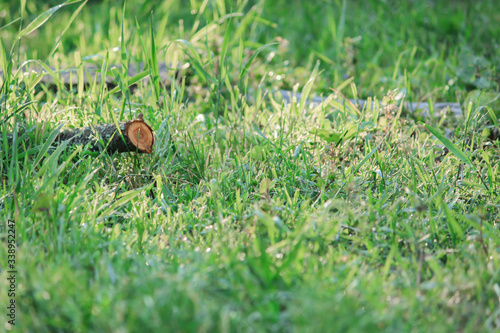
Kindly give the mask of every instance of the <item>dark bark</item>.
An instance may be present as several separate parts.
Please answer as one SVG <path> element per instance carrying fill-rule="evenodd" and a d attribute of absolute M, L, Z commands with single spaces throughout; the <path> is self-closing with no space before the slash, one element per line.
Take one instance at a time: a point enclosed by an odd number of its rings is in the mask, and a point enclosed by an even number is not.
<path fill-rule="evenodd" d="M 99 151 L 103 149 L 111 153 L 116 152 L 120 153 L 127 152 L 152 153 L 154 141 L 154 133 L 150 126 L 143 121 L 142 114 L 139 114 L 139 118 L 134 120 L 118 123 L 118 127 L 114 124 L 104 124 L 67 130 L 58 134 L 55 139 L 56 144 L 67 140 L 69 146 L 90 144 L 89 151 Z M 12 146 L 13 140 L 13 134 L 7 134 L 7 144 Z M 0 145 L 3 149 L 2 141 L 0 137 Z M 17 135 L 19 141 L 20 134 Z"/>
<path fill-rule="evenodd" d="M 90 143 L 90 151 L 98 151 L 105 148 L 108 152 L 120 152 L 118 153 L 128 152 L 151 153 L 154 142 L 154 135 L 150 126 L 146 124 L 140 115 L 139 119 L 126 122 L 118 122 L 119 132 L 115 124 L 104 124 L 91 127 L 79 128 L 64 131 L 57 136 L 55 142 L 68 141 L 68 145 L 85 145 Z"/>

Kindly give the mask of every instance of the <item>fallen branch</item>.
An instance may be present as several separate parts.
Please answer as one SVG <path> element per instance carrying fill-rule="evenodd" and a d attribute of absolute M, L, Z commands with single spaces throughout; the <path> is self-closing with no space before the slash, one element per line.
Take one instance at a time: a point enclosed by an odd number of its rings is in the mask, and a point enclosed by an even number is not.
<path fill-rule="evenodd" d="M 137 119 L 130 121 L 118 123 L 119 132 L 115 124 L 104 124 L 91 127 L 79 128 L 64 131 L 57 136 L 55 142 L 68 141 L 68 145 L 86 145 L 90 143 L 90 151 L 97 151 L 104 149 L 109 152 L 117 152 L 121 153 L 128 152 L 151 153 L 154 142 L 154 135 L 151 128 L 143 119 L 141 113 Z"/>

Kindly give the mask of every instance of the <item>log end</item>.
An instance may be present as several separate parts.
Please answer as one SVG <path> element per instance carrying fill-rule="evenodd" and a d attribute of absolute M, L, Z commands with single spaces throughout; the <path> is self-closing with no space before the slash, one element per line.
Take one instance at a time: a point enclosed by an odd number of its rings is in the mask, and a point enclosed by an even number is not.
<path fill-rule="evenodd" d="M 132 144 L 136 147 L 139 152 L 146 153 L 152 153 L 152 150 L 154 142 L 154 136 L 153 131 L 149 125 L 145 123 L 142 117 L 139 117 L 139 119 L 133 120 L 127 123 L 126 128 L 126 135 Z"/>

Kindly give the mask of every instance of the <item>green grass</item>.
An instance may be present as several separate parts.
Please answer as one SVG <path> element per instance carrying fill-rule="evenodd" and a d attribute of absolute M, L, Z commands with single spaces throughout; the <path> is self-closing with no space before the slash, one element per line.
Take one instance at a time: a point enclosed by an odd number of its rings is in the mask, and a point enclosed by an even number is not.
<path fill-rule="evenodd" d="M 230 332 L 234 331 L 363 332 L 494 332 L 500 330 L 500 143 L 489 137 L 498 127 L 499 102 L 488 102 L 499 94 L 500 18 L 495 1 L 408 1 L 404 2 L 354 1 L 164 1 L 159 4 L 130 0 L 125 3 L 109 0 L 72 3 L 50 12 L 56 1 L 29 1 L 1 7 L 0 90 L 0 239 L 0 281 L 1 331 L 46 332 Z M 91 153 L 85 148 L 52 143 L 59 129 L 134 119 L 140 112 L 155 131 L 156 141 L 152 155 Z M 273 90 L 292 89 L 309 96 L 332 93 L 330 87 L 351 98 L 371 98 L 376 102 L 364 109 L 346 108 L 337 94 L 318 106 L 284 104 Z M 397 109 L 396 92 L 405 92 L 405 100 L 461 102 L 464 118 L 444 112 L 427 117 Z M 6 309 L 8 305 L 8 219 L 16 222 L 16 326 L 7 325 Z M 83 84 L 84 64 L 95 64 L 118 81 L 115 91 L 102 82 Z M 34 65 L 55 67 L 53 85 L 37 84 L 42 76 L 17 72 L 17 67 Z M 158 76 L 158 62 L 191 64 L 178 75 L 170 69 L 171 84 L 164 86 Z M 134 90 L 126 89 L 134 81 L 123 68 L 111 69 L 111 63 L 126 66 L 141 62 L 148 65 Z M 78 85 L 69 85 L 59 78 L 58 69 L 77 68 Z"/>

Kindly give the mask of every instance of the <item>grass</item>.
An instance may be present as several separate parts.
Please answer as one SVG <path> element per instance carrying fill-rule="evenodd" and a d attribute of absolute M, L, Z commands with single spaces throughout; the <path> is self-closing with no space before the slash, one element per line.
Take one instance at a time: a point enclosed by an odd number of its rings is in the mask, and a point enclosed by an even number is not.
<path fill-rule="evenodd" d="M 14 327 L 3 313 L 0 331 L 46 332 L 131 331 L 211 332 L 216 331 L 383 332 L 494 332 L 500 329 L 499 141 L 494 136 L 500 109 L 493 99 L 499 94 L 499 15 L 494 1 L 471 2 L 409 1 L 404 2 L 298 1 L 164 1 L 158 4 L 129 0 L 76 2 L 50 11 L 58 2 L 23 1 L 0 10 L 0 67 L 3 71 L 0 102 L 0 215 L 2 223 L 0 257 L 0 305 L 5 308 L 15 298 L 16 318 Z M 74 148 L 52 142 L 60 129 L 133 119 L 140 112 L 155 131 L 156 141 L 152 155 L 91 153 L 84 147 Z M 428 117 L 398 109 L 402 94 L 407 101 L 461 102 L 464 118 L 444 112 Z M 273 90 L 293 89 L 306 95 L 331 96 L 320 105 L 285 104 Z M 15 220 L 15 297 L 8 297 L 8 267 L 8 220 Z M 116 90 L 97 80 L 84 86 L 84 64 L 93 64 L 116 79 Z M 161 83 L 157 62 L 191 64 L 186 70 L 169 69 L 170 85 Z M 51 65 L 53 84 L 38 84 L 42 76 L 14 70 Z M 375 100 L 364 108 L 347 107 L 340 96 Z M 78 84 L 69 84 L 60 76 L 59 69 L 77 68 Z M 128 77 L 125 67 L 139 63 L 149 64 L 136 78 Z M 135 90 L 126 88 L 137 80 Z"/>

